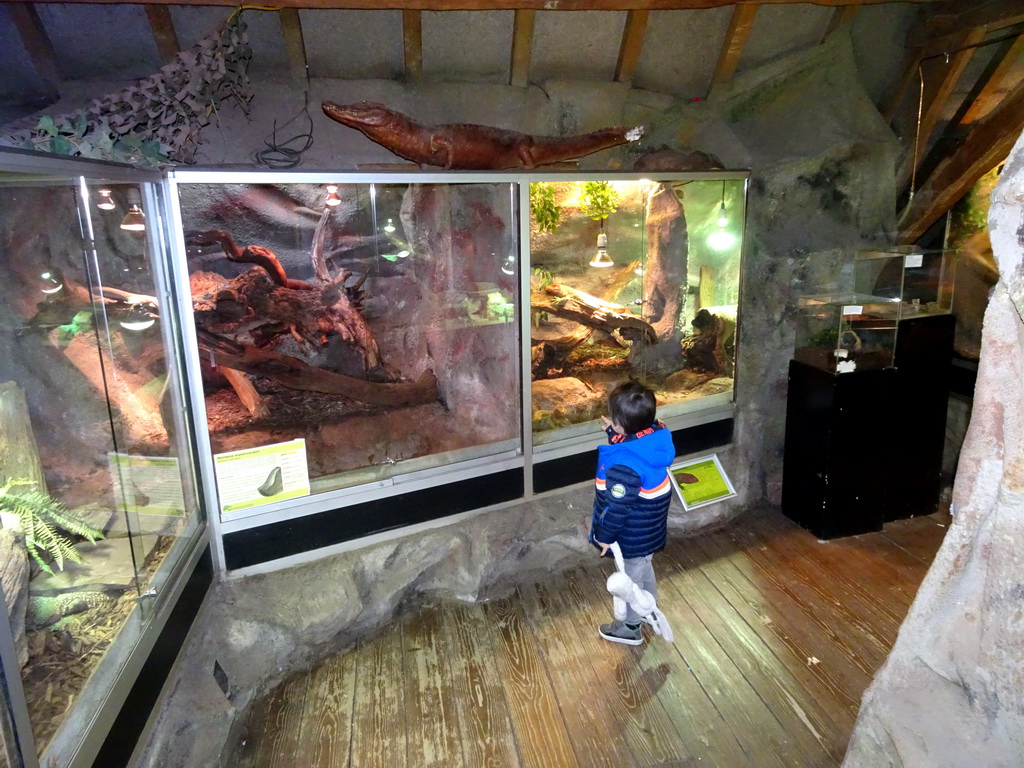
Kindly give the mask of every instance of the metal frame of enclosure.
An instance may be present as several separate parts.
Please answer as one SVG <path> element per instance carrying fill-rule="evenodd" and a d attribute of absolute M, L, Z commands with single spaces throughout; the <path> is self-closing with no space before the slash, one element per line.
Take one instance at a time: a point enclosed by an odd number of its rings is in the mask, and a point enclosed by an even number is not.
<path fill-rule="evenodd" d="M 176 433 L 185 437 L 194 472 L 195 494 L 199 507 L 197 529 L 175 543 L 175 564 L 159 577 L 157 600 L 140 599 L 134 614 L 103 661 L 105 686 L 74 705 L 89 708 L 88 724 L 68 734 L 57 734 L 45 752 L 37 755 L 9 623 L 0 621 L 0 653 L 3 657 L 2 680 L 6 694 L 0 726 L 12 765 L 91 765 L 100 753 L 126 700 L 142 683 L 140 673 L 169 627 L 169 615 L 193 581 L 203 561 L 212 569 L 212 578 L 270 570 L 419 529 L 443 525 L 484 508 L 511 505 L 547 492 L 535 484 L 535 469 L 561 461 L 589 458 L 603 435 L 592 427 L 569 430 L 566 435 L 536 444 L 531 423 L 530 182 L 567 181 L 732 181 L 742 183 L 745 220 L 748 172 L 740 171 L 688 173 L 394 172 L 362 173 L 174 170 L 165 174 L 106 163 L 70 160 L 13 150 L 0 150 L 0 183 L 33 183 L 32 178 L 44 176 L 78 185 L 81 205 L 86 204 L 88 178 L 140 186 L 147 220 L 146 248 L 160 305 L 173 308 L 174 321 L 163 329 L 165 349 L 176 358 L 167 366 L 178 373 L 169 376 L 183 405 L 173 415 Z M 508 333 L 517 333 L 519 391 L 508 395 L 519 410 L 519 439 L 496 443 L 487 455 L 403 472 L 400 467 L 388 477 L 271 504 L 222 520 L 200 368 L 200 353 L 194 319 L 180 196 L 183 186 L 195 184 L 461 184 L 509 184 L 518 260 L 518 313 Z M 226 539 L 249 536 L 278 537 L 305 521 L 344 516 L 346 508 L 379 502 L 416 504 L 418 499 L 449 484 L 481 482 L 490 478 L 510 489 L 499 503 L 484 503 L 430 516 L 406 527 L 366 531 L 233 567 L 224 547 Z M 728 421 L 731 436 L 736 377 L 731 391 L 701 398 L 662 420 L 675 432 Z M 742 306 L 744 237 L 740 244 L 739 302 Z M 89 225 L 83 222 L 83 236 L 89 249 Z"/>
<path fill-rule="evenodd" d="M 522 445 L 484 457 L 394 476 L 366 484 L 285 501 L 226 522 L 219 519 L 211 446 L 202 436 L 208 433 L 205 413 L 201 406 L 193 409 L 198 442 L 199 462 L 209 523 L 213 530 L 214 559 L 218 569 L 240 574 L 257 572 L 318 558 L 329 552 L 354 546 L 347 542 L 233 570 L 225 562 L 224 537 L 235 533 L 326 512 L 373 499 L 394 497 L 463 479 L 512 470 L 522 473 L 523 493 L 515 501 L 533 498 L 532 470 L 536 464 L 592 451 L 602 435 L 591 430 L 540 446 L 534 446 L 528 403 L 530 392 L 530 311 L 519 311 L 521 439 Z M 493 172 L 304 172 L 175 170 L 168 174 L 169 211 L 172 232 L 170 273 L 178 284 L 188 284 L 183 224 L 180 218 L 179 189 L 187 184 L 488 184 L 512 184 L 519 194 L 515 202 L 519 228 L 520 304 L 530 293 L 530 271 L 522 267 L 531 263 L 529 216 L 529 183 L 549 181 L 708 181 L 743 180 L 746 200 L 748 171 L 717 171 L 694 173 L 593 172 L 589 173 Z M 733 417 L 735 387 L 732 392 L 700 399 L 691 411 L 664 419 L 669 429 L 680 430 Z M 178 313 L 182 316 L 193 403 L 202 403 L 204 393 L 195 367 L 199 356 L 189 299 L 185 291 L 179 293 Z M 743 233 L 745 220 L 739 224 Z"/>

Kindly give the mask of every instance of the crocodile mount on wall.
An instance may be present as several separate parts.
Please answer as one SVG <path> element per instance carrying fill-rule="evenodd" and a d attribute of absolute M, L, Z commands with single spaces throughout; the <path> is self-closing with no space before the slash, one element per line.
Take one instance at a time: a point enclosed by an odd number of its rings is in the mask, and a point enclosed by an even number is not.
<path fill-rule="evenodd" d="M 395 154 L 421 165 L 438 166 L 448 170 L 502 170 L 518 168 L 532 169 L 536 167 L 574 159 L 643 138 L 643 127 L 609 127 L 586 134 L 563 137 L 532 136 L 515 131 L 474 124 L 444 124 L 432 126 L 421 125 L 402 114 L 377 103 L 367 102 L 346 105 L 324 102 L 321 107 L 327 116 L 343 124 L 356 129 Z"/>

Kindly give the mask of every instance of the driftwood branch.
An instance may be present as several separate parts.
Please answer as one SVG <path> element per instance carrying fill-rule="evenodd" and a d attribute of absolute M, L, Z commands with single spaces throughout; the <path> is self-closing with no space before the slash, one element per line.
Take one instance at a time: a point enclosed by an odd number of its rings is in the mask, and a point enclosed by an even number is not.
<path fill-rule="evenodd" d="M 250 245 L 240 249 L 230 234 L 221 230 L 186 233 L 186 244 L 200 246 L 219 245 L 229 260 L 238 263 L 250 263 L 263 268 L 277 285 L 298 290 L 314 290 L 318 287 L 304 281 L 289 279 L 279 260 L 273 252 L 261 246 Z"/>
<path fill-rule="evenodd" d="M 319 392 L 348 398 L 371 404 L 398 407 L 430 403 L 438 399 L 437 381 L 433 373 L 429 368 L 415 382 L 377 383 L 355 378 L 311 366 L 298 359 L 253 346 L 240 344 L 200 329 L 198 333 L 200 346 L 207 354 L 211 354 L 216 364 L 254 375 L 274 379 L 290 389 Z"/>

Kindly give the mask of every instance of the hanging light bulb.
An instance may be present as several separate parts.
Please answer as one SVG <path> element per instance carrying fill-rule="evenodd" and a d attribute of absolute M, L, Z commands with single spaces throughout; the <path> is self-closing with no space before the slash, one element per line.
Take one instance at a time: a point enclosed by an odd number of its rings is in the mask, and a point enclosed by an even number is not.
<path fill-rule="evenodd" d="M 395 227 L 391 218 L 388 218 L 386 223 L 383 228 L 384 231 L 389 234 L 395 232 Z"/>
<path fill-rule="evenodd" d="M 603 268 L 614 266 L 614 262 L 609 256 L 607 252 L 608 237 L 603 231 L 599 233 L 597 241 L 597 250 L 595 255 L 589 263 L 590 267 Z"/>
<path fill-rule="evenodd" d="M 129 209 L 122 221 L 120 227 L 125 230 L 132 231 L 144 231 L 146 227 L 144 214 L 141 207 L 141 201 L 139 192 L 133 188 L 128 190 L 128 195 Z"/>
<path fill-rule="evenodd" d="M 514 275 L 516 270 L 516 259 L 514 254 L 509 253 L 506 257 L 502 265 L 501 270 L 505 275 Z"/>
<path fill-rule="evenodd" d="M 723 251 L 732 247 L 736 241 L 736 236 L 724 229 L 729 224 L 729 221 L 725 205 L 725 179 L 722 182 L 722 194 L 720 207 L 717 220 L 719 230 L 711 233 L 708 237 L 707 242 L 714 250 Z"/>
<path fill-rule="evenodd" d="M 106 210 L 112 210 L 116 208 L 116 204 L 112 198 L 112 191 L 106 188 L 97 190 L 97 192 L 99 199 L 96 204 L 99 209 Z"/>
<path fill-rule="evenodd" d="M 338 189 L 338 186 L 333 184 L 327 184 L 326 189 L 328 194 L 325 202 L 327 206 L 332 207 L 338 206 L 342 202 L 337 193 Z"/>
<path fill-rule="evenodd" d="M 144 303 L 137 303 L 132 305 L 124 319 L 119 320 L 119 323 L 122 328 L 132 331 L 139 331 L 147 329 L 154 325 L 156 317 Z"/>
<path fill-rule="evenodd" d="M 38 283 L 40 291 L 44 294 L 50 296 L 58 293 L 63 289 L 64 285 L 59 273 L 49 270 L 45 270 L 40 274 Z"/>

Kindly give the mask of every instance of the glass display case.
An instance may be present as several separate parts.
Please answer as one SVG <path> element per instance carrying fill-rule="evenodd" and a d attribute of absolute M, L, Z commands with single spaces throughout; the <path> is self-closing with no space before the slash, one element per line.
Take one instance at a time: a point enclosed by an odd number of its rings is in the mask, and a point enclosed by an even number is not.
<path fill-rule="evenodd" d="M 900 319 L 947 314 L 952 311 L 956 267 L 958 258 L 956 251 L 946 249 L 934 250 L 921 249 L 914 246 L 894 246 L 884 249 L 858 251 L 854 259 L 854 292 L 901 300 Z"/>
<path fill-rule="evenodd" d="M 0 153 L 0 384 L 0 570 L 20 681 L 9 676 L 5 690 L 29 721 L 32 734 L 18 733 L 21 752 L 49 765 L 46 755 L 72 755 L 83 740 L 155 613 L 165 605 L 166 586 L 194 545 L 202 525 L 184 408 L 177 321 L 160 307 L 167 288 L 158 267 L 166 237 L 160 212 L 160 175 L 69 161 L 40 161 L 15 153 Z"/>
<path fill-rule="evenodd" d="M 516 185 L 508 181 L 451 183 L 360 181 L 323 175 L 189 174 L 174 174 L 180 217 L 207 431 L 217 472 L 218 505 L 224 519 L 250 516 L 272 504 L 455 465 L 520 450 L 518 259 Z"/>
<path fill-rule="evenodd" d="M 533 443 L 540 446 L 594 431 L 593 422 L 605 413 L 607 392 L 619 382 L 635 377 L 656 391 L 661 419 L 732 402 L 746 182 L 745 173 L 707 174 L 635 177 L 539 177 L 529 183 L 530 351 Z"/>
<path fill-rule="evenodd" d="M 797 320 L 794 359 L 829 373 L 847 373 L 858 371 L 892 368 L 901 306 L 899 298 L 853 293 L 834 293 L 798 297 Z"/>

